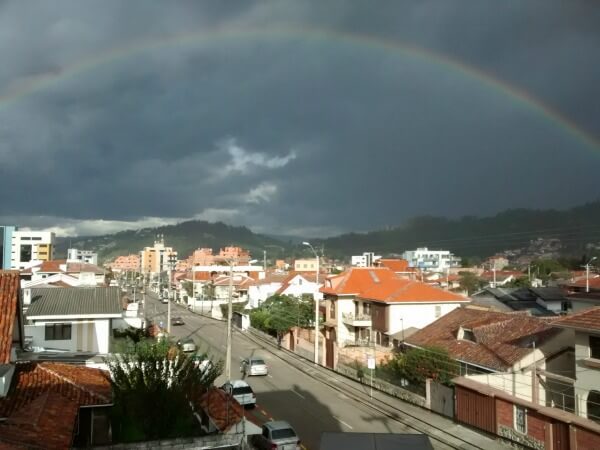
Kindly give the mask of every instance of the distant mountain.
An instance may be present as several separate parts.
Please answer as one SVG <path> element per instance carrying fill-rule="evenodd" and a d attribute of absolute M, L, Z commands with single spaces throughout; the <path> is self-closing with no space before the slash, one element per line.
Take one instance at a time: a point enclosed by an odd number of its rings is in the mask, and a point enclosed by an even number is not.
<path fill-rule="evenodd" d="M 218 251 L 219 248 L 231 245 L 240 246 L 250 251 L 254 258 L 262 258 L 263 250 L 273 246 L 278 252 L 280 247 L 286 248 L 286 243 L 273 238 L 254 233 L 246 227 L 229 226 L 221 222 L 211 223 L 204 221 L 186 221 L 178 224 L 137 230 L 124 231 L 115 234 L 96 236 L 58 238 L 55 253 L 57 258 L 66 256 L 68 247 L 98 251 L 100 261 L 110 260 L 119 255 L 124 255 L 138 252 L 147 246 L 152 246 L 156 236 L 161 233 L 165 238 L 165 244 L 174 248 L 181 257 L 186 257 L 199 247 L 208 247 Z"/>
<path fill-rule="evenodd" d="M 365 233 L 351 233 L 317 241 L 319 246 L 323 246 L 327 255 L 341 257 L 361 254 L 365 251 L 372 251 L 383 255 L 400 254 L 404 251 L 421 247 L 450 250 L 459 256 L 472 257 L 486 257 L 504 250 L 526 247 L 531 240 L 539 238 L 559 238 L 563 246 L 561 253 L 565 256 L 580 256 L 586 252 L 586 247 L 589 243 L 594 247 L 600 243 L 600 200 L 563 211 L 519 209 L 507 210 L 494 216 L 481 218 L 469 216 L 453 220 L 439 217 L 425 216 L 413 218 L 401 226 L 390 229 Z"/>
<path fill-rule="evenodd" d="M 518 209 L 508 210 L 493 216 L 480 218 L 472 216 L 455 219 L 427 216 L 416 217 L 397 227 L 363 233 L 351 233 L 325 239 L 311 239 L 312 245 L 324 249 L 324 254 L 329 257 L 344 258 L 370 251 L 387 256 L 424 246 L 434 249 L 447 249 L 459 256 L 470 257 L 486 257 L 504 250 L 526 247 L 530 241 L 539 238 L 559 238 L 563 246 L 560 252 L 566 256 L 580 256 L 589 252 L 589 245 L 600 250 L 600 200 L 563 211 Z M 157 234 L 163 234 L 167 245 L 174 247 L 181 256 L 185 257 L 198 247 L 209 247 L 215 250 L 228 245 L 240 246 L 249 250 L 254 257 L 261 259 L 265 249 L 271 257 L 310 255 L 301 244 L 302 238 L 257 234 L 245 227 L 230 226 L 220 222 L 188 221 L 179 224 L 92 237 L 58 238 L 56 249 L 57 257 L 64 257 L 68 246 L 97 251 L 102 262 L 120 255 L 139 252 L 143 247 L 152 245 Z"/>

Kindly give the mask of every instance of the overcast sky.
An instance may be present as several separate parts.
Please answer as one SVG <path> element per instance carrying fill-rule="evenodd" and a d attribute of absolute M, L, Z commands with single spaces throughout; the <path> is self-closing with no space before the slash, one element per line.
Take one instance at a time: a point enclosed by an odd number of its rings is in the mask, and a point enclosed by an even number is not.
<path fill-rule="evenodd" d="M 414 215 L 488 215 L 513 207 L 564 208 L 600 198 L 598 179 L 600 161 L 600 2 L 570 0 L 457 2 L 445 0 L 355 2 L 351 1 L 122 1 L 0 0 L 0 223 L 52 228 L 63 234 L 96 234 L 197 218 L 248 226 L 256 232 L 324 237 L 351 230 L 362 231 L 397 225 Z M 543 112 L 541 104 L 578 126 L 576 133 Z M 524 92 L 539 105 L 534 107 L 513 92 Z"/>

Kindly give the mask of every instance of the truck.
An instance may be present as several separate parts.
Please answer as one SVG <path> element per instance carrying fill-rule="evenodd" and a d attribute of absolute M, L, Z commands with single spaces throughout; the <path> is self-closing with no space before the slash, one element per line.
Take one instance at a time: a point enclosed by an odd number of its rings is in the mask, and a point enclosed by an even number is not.
<path fill-rule="evenodd" d="M 261 434 L 254 435 L 250 437 L 250 443 L 255 449 L 264 450 L 301 450 L 301 442 L 292 426 L 288 423 L 284 421 L 270 421 L 263 424 Z"/>

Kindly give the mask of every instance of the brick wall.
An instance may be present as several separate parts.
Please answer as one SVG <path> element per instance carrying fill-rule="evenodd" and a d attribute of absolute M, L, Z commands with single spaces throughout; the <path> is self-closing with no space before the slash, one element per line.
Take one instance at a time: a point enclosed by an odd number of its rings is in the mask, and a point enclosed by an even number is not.
<path fill-rule="evenodd" d="M 600 449 L 600 435 L 591 432 L 578 427 L 573 427 L 575 432 L 575 440 L 577 444 L 576 450 L 593 450 Z"/>
<path fill-rule="evenodd" d="M 502 425 L 508 428 L 513 428 L 513 404 L 500 399 L 496 399 L 496 416 L 498 425 Z"/>

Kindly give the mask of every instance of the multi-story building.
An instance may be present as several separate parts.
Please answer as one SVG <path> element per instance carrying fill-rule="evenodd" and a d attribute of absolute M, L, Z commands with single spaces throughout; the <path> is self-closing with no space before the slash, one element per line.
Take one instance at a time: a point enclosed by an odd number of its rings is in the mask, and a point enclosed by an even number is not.
<path fill-rule="evenodd" d="M 417 268 L 423 270 L 438 272 L 444 272 L 452 268 L 460 267 L 460 258 L 455 257 L 449 250 L 429 250 L 426 246 L 412 251 L 405 251 L 402 256 L 402 258 L 408 261 L 410 267 Z"/>
<path fill-rule="evenodd" d="M 11 268 L 12 239 L 13 233 L 18 229 L 14 226 L 0 226 L 0 270 L 7 270 Z"/>
<path fill-rule="evenodd" d="M 55 236 L 54 232 L 42 231 L 33 231 L 17 230 L 12 233 L 11 254 L 11 269 L 16 269 L 20 270 L 25 268 L 33 261 L 48 261 L 53 259 Z"/>
<path fill-rule="evenodd" d="M 119 256 L 111 263 L 107 265 L 110 267 L 113 272 L 133 271 L 136 272 L 140 270 L 140 255 L 131 254 L 126 256 Z"/>
<path fill-rule="evenodd" d="M 97 265 L 98 261 L 98 254 L 90 250 L 81 250 L 74 248 L 70 248 L 67 252 L 67 262 L 82 262 L 90 264 Z"/>
<path fill-rule="evenodd" d="M 374 266 L 377 260 L 381 259 L 382 256 L 376 255 L 372 252 L 365 252 L 361 255 L 351 256 L 351 265 L 355 267 L 370 267 Z"/>
<path fill-rule="evenodd" d="M 295 260 L 294 265 L 294 271 L 297 272 L 305 272 L 310 271 L 315 272 L 317 269 L 317 260 L 318 259 L 315 258 L 311 259 L 301 259 Z"/>
<path fill-rule="evenodd" d="M 164 237 L 160 234 L 155 241 L 153 247 L 145 247 L 140 253 L 140 264 L 142 273 L 147 274 L 158 274 L 167 271 L 169 268 L 169 259 L 177 259 L 177 252 L 170 247 L 166 247 L 164 243 Z"/>

